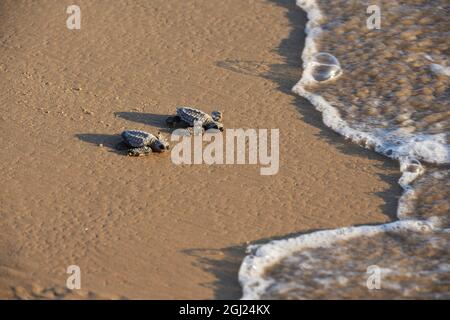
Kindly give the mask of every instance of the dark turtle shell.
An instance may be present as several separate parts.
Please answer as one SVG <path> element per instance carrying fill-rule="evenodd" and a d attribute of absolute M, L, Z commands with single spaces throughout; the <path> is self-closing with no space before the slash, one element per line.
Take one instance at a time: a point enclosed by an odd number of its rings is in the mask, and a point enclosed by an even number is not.
<path fill-rule="evenodd" d="M 181 107 L 177 108 L 177 114 L 180 118 L 181 120 L 185 122 L 191 126 L 194 126 L 194 123 L 197 122 L 203 123 L 207 122 L 212 121 L 212 120 L 211 116 L 204 112 L 200 110 L 188 107 Z"/>
<path fill-rule="evenodd" d="M 125 130 L 121 135 L 125 142 L 127 144 L 131 147 L 136 148 L 141 148 L 147 146 L 148 146 L 157 140 L 159 140 L 154 135 L 144 131 L 138 130 Z"/>

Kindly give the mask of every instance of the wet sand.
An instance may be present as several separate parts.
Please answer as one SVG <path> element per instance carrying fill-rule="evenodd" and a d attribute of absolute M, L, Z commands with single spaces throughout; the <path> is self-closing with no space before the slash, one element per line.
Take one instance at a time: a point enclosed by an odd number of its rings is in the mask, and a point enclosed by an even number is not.
<path fill-rule="evenodd" d="M 242 295 L 236 275 L 248 244 L 313 230 L 386 222 L 394 219 L 400 188 L 395 181 L 399 178 L 398 164 L 346 141 L 322 124 L 321 115 L 306 101 L 292 94 L 290 90 L 301 76 L 301 55 L 306 17 L 291 1 L 123 1 L 112 4 L 107 0 L 77 1 L 82 11 L 81 31 L 69 31 L 66 27 L 66 8 L 72 2 L 51 0 L 37 2 L 8 0 L 0 3 L 0 84 L 2 91 L 0 106 L 0 173 L 0 298 L 120 298 L 183 299 L 238 298 Z M 114 148 L 123 129 L 132 128 L 155 132 L 164 128 L 164 119 L 179 105 L 193 105 L 208 111 L 219 109 L 224 112 L 225 125 L 230 128 L 280 128 L 280 172 L 274 176 L 260 176 L 258 166 L 175 166 L 167 154 L 134 159 L 124 156 Z M 65 290 L 66 268 L 74 264 L 80 266 L 82 291 Z"/>

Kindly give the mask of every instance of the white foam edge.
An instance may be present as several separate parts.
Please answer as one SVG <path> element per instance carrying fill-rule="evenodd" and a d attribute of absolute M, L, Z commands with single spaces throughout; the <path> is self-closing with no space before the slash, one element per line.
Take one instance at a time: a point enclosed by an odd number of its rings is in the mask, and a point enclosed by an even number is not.
<path fill-rule="evenodd" d="M 264 278 L 264 274 L 267 268 L 277 263 L 282 259 L 302 250 L 323 247 L 331 247 L 336 241 L 350 240 L 357 237 L 369 237 L 386 232 L 401 232 L 405 231 L 424 232 L 429 232 L 433 230 L 433 226 L 425 221 L 415 220 L 407 220 L 403 221 L 398 221 L 386 224 L 374 226 L 369 226 L 347 227 L 331 230 L 319 231 L 287 239 L 273 241 L 263 245 L 248 246 L 249 253 L 244 259 L 239 271 L 239 280 L 243 289 L 243 300 L 248 300 L 259 299 L 269 286 L 273 284 L 273 280 Z"/>

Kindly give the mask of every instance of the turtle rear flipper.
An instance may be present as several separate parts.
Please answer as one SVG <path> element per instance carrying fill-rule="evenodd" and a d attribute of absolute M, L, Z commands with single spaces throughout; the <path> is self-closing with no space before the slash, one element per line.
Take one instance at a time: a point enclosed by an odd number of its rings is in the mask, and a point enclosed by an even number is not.
<path fill-rule="evenodd" d="M 121 151 L 125 151 L 129 150 L 130 146 L 125 143 L 127 142 L 121 141 L 119 142 L 115 145 L 116 150 Z"/>
<path fill-rule="evenodd" d="M 148 146 L 143 146 L 145 147 L 135 148 L 130 148 L 128 151 L 128 156 L 138 157 L 140 156 L 144 156 L 148 155 L 152 153 L 152 149 Z"/>
<path fill-rule="evenodd" d="M 181 118 L 177 115 L 175 116 L 171 116 L 166 119 L 166 123 L 169 127 L 173 127 L 177 124 L 181 122 Z"/>

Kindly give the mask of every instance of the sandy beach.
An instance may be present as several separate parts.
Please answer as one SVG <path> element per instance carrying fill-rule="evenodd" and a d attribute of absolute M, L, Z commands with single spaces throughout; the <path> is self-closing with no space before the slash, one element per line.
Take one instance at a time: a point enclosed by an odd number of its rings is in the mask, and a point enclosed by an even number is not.
<path fill-rule="evenodd" d="M 248 243 L 260 243 L 312 231 L 354 225 L 382 223 L 394 220 L 400 194 L 398 163 L 345 140 L 322 123 L 321 115 L 308 101 L 290 92 L 302 74 L 301 52 L 304 44 L 306 16 L 291 0 L 176 1 L 172 0 L 132 1 L 78 0 L 82 15 L 81 30 L 68 30 L 66 9 L 73 1 L 59 0 L 25 1 L 7 0 L 0 3 L 0 85 L 2 92 L 0 103 L 0 191 L 0 299 L 80 298 L 99 299 L 239 299 L 242 294 L 238 279 L 238 271 Z M 115 148 L 124 129 L 138 129 L 170 135 L 163 121 L 180 105 L 196 106 L 208 112 L 219 109 L 224 112 L 224 125 L 229 128 L 280 128 L 280 170 L 275 176 L 261 176 L 257 165 L 174 165 L 168 153 L 135 158 L 125 156 Z M 67 268 L 77 264 L 81 270 L 81 290 L 70 291 L 66 288 Z"/>

